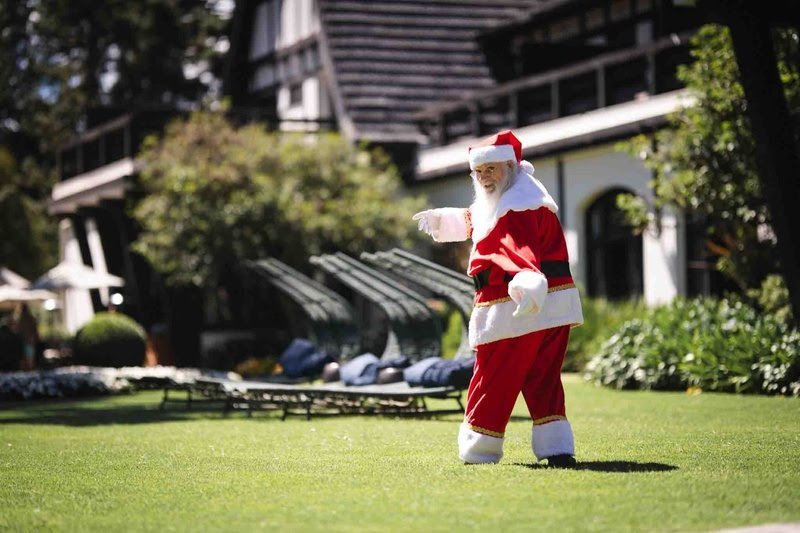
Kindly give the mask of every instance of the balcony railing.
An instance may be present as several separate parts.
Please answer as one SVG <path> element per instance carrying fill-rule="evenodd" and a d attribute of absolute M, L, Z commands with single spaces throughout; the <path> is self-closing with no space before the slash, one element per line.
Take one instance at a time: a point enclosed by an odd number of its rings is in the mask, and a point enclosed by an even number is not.
<path fill-rule="evenodd" d="M 458 101 L 428 108 L 416 114 L 415 118 L 423 132 L 428 135 L 429 146 L 441 146 L 463 138 L 479 137 L 504 128 L 516 128 L 633 100 L 644 94 L 651 95 L 678 89 L 681 85 L 675 75 L 677 66 L 689 62 L 688 41 L 691 34 L 671 35 L 644 46 L 607 53 L 585 61 L 508 82 L 492 88 L 472 94 Z"/>
<path fill-rule="evenodd" d="M 162 129 L 168 121 L 176 116 L 177 112 L 160 110 L 156 112 L 130 112 L 83 132 L 73 140 L 60 147 L 58 156 L 59 174 L 62 181 L 123 159 L 135 157 L 141 143 L 147 135 Z"/>
<path fill-rule="evenodd" d="M 152 110 L 127 113 L 80 134 L 77 138 L 61 146 L 58 154 L 59 176 L 62 181 L 127 158 L 135 158 L 145 137 L 162 130 L 169 121 L 186 113 L 176 110 Z M 229 110 L 226 114 L 231 122 L 238 125 L 255 122 L 264 123 L 269 129 L 280 129 L 298 132 L 315 132 L 335 129 L 337 123 L 332 119 L 277 119 L 274 112 L 265 108 L 251 107 L 236 107 Z"/>

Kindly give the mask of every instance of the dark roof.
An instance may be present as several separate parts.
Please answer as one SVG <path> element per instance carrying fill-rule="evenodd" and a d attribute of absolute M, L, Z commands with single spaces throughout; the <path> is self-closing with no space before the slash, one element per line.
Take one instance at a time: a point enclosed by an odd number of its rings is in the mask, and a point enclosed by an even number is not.
<path fill-rule="evenodd" d="M 525 13 L 508 23 L 500 22 L 496 22 L 487 25 L 483 35 L 489 35 L 501 32 L 512 31 L 524 27 L 536 22 L 541 18 L 552 14 L 567 10 L 575 11 L 592 4 L 592 0 L 551 0 L 547 2 L 539 2 L 527 9 Z"/>
<path fill-rule="evenodd" d="M 553 0 L 416 0 L 319 0 L 323 60 L 332 71 L 334 105 L 352 122 L 352 136 L 380 141 L 417 141 L 419 132 L 412 118 L 413 113 L 425 107 L 464 97 L 469 92 L 496 85 L 477 40 L 479 34 L 499 24 L 510 23 L 526 15 L 531 8 Z"/>

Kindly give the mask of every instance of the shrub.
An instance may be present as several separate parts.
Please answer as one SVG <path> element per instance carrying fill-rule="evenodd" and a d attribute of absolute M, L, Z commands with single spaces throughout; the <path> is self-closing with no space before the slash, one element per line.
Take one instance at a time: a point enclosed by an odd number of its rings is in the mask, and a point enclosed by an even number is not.
<path fill-rule="evenodd" d="M 146 342 L 144 329 L 130 317 L 120 313 L 98 313 L 77 332 L 74 342 L 74 359 L 76 363 L 94 366 L 107 366 L 111 367 L 138 366 L 142 365 L 145 357 Z"/>
<path fill-rule="evenodd" d="M 620 326 L 628 320 L 641 315 L 645 309 L 644 303 L 636 301 L 625 301 L 617 302 L 594 298 L 582 298 L 584 324 L 571 330 L 569 344 L 563 367 L 563 371 L 582 371 L 587 363 L 599 350 L 603 342 L 613 335 Z"/>
<path fill-rule="evenodd" d="M 442 338 L 441 354 L 443 358 L 452 358 L 457 352 L 461 342 L 463 326 L 463 321 L 460 313 L 448 307 L 449 313 L 443 317 L 445 322 L 446 327 L 443 333 Z"/>
<path fill-rule="evenodd" d="M 754 299 L 765 313 L 773 314 L 778 319 L 785 322 L 792 322 L 793 318 L 791 308 L 788 289 L 782 276 L 775 274 L 771 274 L 766 277 L 759 289 L 751 289 L 747 291 L 748 296 Z"/>
<path fill-rule="evenodd" d="M 587 365 L 587 378 L 600 384 L 622 389 L 634 388 L 664 390 L 677 390 L 691 387 L 712 391 L 774 393 L 800 395 L 800 333 L 773 315 L 763 315 L 741 301 L 707 299 L 679 300 L 669 305 L 647 311 L 643 317 L 628 321 L 601 347 L 600 352 Z"/>

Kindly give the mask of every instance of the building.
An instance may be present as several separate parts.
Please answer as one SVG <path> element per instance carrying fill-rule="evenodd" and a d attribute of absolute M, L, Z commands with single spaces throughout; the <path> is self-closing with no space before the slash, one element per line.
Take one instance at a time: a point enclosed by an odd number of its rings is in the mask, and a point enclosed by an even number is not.
<path fill-rule="evenodd" d="M 665 126 L 667 114 L 690 101 L 675 76 L 677 66 L 688 61 L 688 38 L 703 23 L 701 12 L 682 0 L 238 0 L 235 9 L 225 87 L 236 110 L 275 121 L 283 130 L 315 131 L 332 126 L 353 142 L 365 141 L 384 148 L 400 168 L 409 192 L 425 194 L 432 206 L 466 206 L 471 201 L 466 154 L 469 144 L 500 129 L 513 128 L 522 140 L 526 158 L 533 162 L 538 177 L 558 201 L 575 277 L 590 296 L 614 298 L 640 297 L 653 305 L 678 296 L 713 292 L 719 283 L 710 261 L 705 260 L 701 226 L 674 211 L 659 212 L 650 229 L 636 236 L 624 225 L 614 199 L 619 192 L 629 192 L 651 202 L 650 174 L 641 162 L 614 148 L 618 141 Z M 133 157 L 142 133 L 160 127 L 143 114 L 132 114 L 99 125 L 62 150 L 62 180 L 53 191 L 51 212 L 62 217 L 62 255 L 95 265 L 132 280 L 125 295 L 147 323 L 160 320 L 156 274 L 126 249 L 132 235 L 122 207 L 138 167 Z M 71 308 L 88 312 L 103 305 L 103 295 L 73 295 Z"/>
<path fill-rule="evenodd" d="M 236 105 L 271 106 L 288 127 L 298 127 L 305 120 L 332 120 L 349 140 L 371 142 L 387 149 L 401 169 L 410 191 L 426 194 L 432 206 L 466 206 L 470 201 L 466 148 L 476 140 L 504 128 L 513 128 L 522 140 L 526 156 L 537 167 L 536 175 L 556 198 L 569 243 L 573 272 L 589 295 L 613 298 L 640 297 L 653 305 L 678 296 L 712 292 L 719 282 L 710 262 L 705 259 L 702 232 L 679 213 L 663 211 L 642 235 L 633 235 L 620 218 L 615 201 L 618 192 L 629 192 L 651 202 L 650 173 L 642 163 L 615 149 L 617 141 L 664 126 L 668 113 L 689 102 L 675 75 L 677 66 L 688 61 L 688 38 L 703 21 L 698 10 L 679 0 L 529 0 L 523 1 L 389 0 L 250 0 L 237 4 L 227 87 Z"/>

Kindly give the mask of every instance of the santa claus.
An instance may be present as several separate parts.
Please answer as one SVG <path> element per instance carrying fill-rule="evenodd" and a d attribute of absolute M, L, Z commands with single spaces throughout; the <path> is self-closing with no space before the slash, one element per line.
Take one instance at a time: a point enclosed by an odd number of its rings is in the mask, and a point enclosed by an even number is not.
<path fill-rule="evenodd" d="M 583 322 L 580 299 L 570 272 L 567 249 L 554 200 L 533 174 L 533 166 L 521 158 L 521 144 L 511 131 L 503 131 L 470 148 L 468 155 L 476 198 L 469 208 L 443 208 L 427 210 L 413 215 L 420 228 L 439 242 L 474 241 L 467 271 L 475 282 L 476 294 L 469 326 L 470 343 L 476 351 L 474 374 L 468 390 L 464 421 L 460 428 L 458 440 L 460 458 L 466 463 L 496 463 L 502 458 L 505 427 L 521 391 L 532 419 L 532 450 L 538 460 L 547 459 L 549 466 L 568 467 L 575 465 L 573 432 L 566 415 L 561 370 L 571 328 Z"/>

